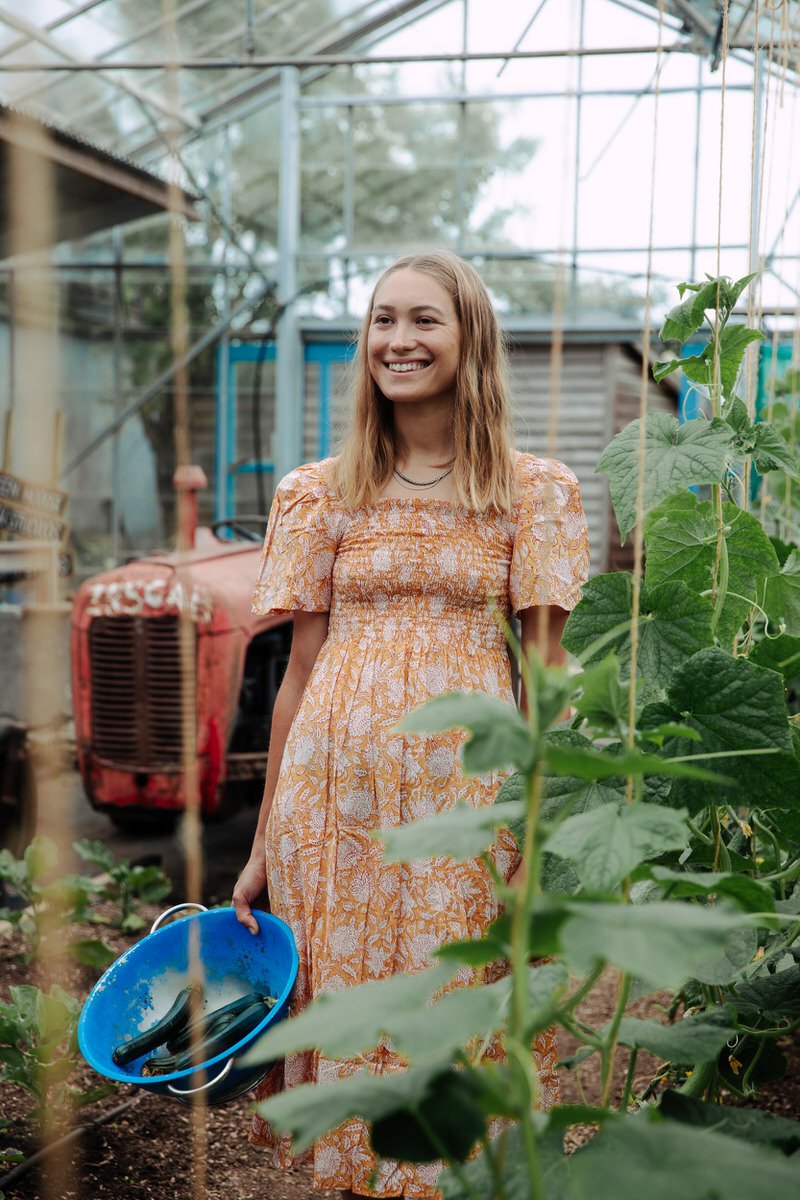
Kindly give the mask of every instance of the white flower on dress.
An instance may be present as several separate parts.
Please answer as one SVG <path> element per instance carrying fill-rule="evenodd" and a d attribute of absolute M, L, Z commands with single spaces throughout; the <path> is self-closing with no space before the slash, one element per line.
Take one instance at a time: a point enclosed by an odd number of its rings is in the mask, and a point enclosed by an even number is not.
<path fill-rule="evenodd" d="M 348 727 L 350 734 L 360 738 L 369 734 L 372 727 L 372 709 L 367 705 L 362 705 L 351 712 L 348 723 Z"/>
<path fill-rule="evenodd" d="M 317 1145 L 314 1161 L 315 1172 L 323 1177 L 328 1178 L 334 1177 L 341 1168 L 342 1158 L 338 1150 L 333 1146 L 321 1141 Z"/>
<path fill-rule="evenodd" d="M 428 693 L 433 696 L 438 694 L 446 690 L 448 686 L 448 671 L 440 664 L 430 663 L 425 666 L 425 683 Z"/>
<path fill-rule="evenodd" d="M 373 796 L 371 790 L 365 789 L 352 790 L 337 798 L 337 807 L 343 818 L 352 821 L 366 821 L 371 815 L 373 811 Z"/>
<path fill-rule="evenodd" d="M 314 739 L 309 736 L 299 735 L 294 741 L 292 747 L 291 760 L 295 765 L 306 766 L 310 762 L 314 755 L 315 747 Z"/>
<path fill-rule="evenodd" d="M 426 768 L 433 779 L 444 779 L 449 777 L 453 771 L 456 759 L 453 751 L 448 746 L 437 746 L 426 755 Z"/>
<path fill-rule="evenodd" d="M 355 930 L 352 926 L 342 925 L 332 931 L 328 942 L 330 950 L 339 957 L 345 957 L 356 954 L 359 949 L 359 940 Z"/>
<path fill-rule="evenodd" d="M 373 553 L 372 557 L 373 567 L 378 571 L 382 571 L 390 569 L 392 565 L 392 554 L 389 546 L 379 546 Z"/>
<path fill-rule="evenodd" d="M 458 558 L 454 548 L 447 546 L 439 552 L 438 563 L 441 571 L 446 574 L 454 574 L 458 566 Z"/>
<path fill-rule="evenodd" d="M 321 551 L 312 557 L 312 568 L 315 579 L 325 579 L 329 577 L 333 567 L 334 559 L 334 554 L 330 551 Z"/>

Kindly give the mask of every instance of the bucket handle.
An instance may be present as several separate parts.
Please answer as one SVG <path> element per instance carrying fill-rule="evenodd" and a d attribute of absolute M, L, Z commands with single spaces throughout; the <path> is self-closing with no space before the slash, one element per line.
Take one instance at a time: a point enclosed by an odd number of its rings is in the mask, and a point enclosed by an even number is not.
<path fill-rule="evenodd" d="M 193 1095 L 204 1091 L 213 1087 L 224 1080 L 227 1076 L 232 1068 L 234 1063 L 234 1058 L 232 1055 L 228 1060 L 220 1072 L 214 1079 L 210 1080 L 196 1088 L 186 1089 L 179 1089 L 171 1084 L 167 1084 L 168 1090 L 175 1095 L 180 1097 Z"/>
<path fill-rule="evenodd" d="M 149 933 L 155 932 L 168 917 L 181 910 L 189 908 L 205 912 L 209 910 L 201 904 L 190 902 L 182 902 L 171 907 L 159 915 L 154 922 Z"/>

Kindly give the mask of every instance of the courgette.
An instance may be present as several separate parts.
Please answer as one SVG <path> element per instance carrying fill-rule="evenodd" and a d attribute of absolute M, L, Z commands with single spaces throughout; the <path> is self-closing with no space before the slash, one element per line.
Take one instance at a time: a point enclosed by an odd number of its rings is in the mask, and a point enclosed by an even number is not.
<path fill-rule="evenodd" d="M 198 985 L 191 983 L 179 993 L 171 1007 L 165 1015 L 151 1027 L 130 1040 L 120 1044 L 112 1051 L 112 1061 L 119 1066 L 124 1066 L 161 1045 L 168 1039 L 176 1036 L 188 1022 L 191 1012 L 194 996 L 199 997 L 201 993 Z"/>
<path fill-rule="evenodd" d="M 237 1016 L 250 1006 L 259 1003 L 264 1003 L 271 1007 L 275 1002 L 273 998 L 254 991 L 208 1013 L 204 1013 L 190 1023 L 175 1036 L 167 1040 L 166 1049 L 171 1054 L 176 1054 L 188 1048 L 195 1042 L 202 1042 L 215 1033 L 220 1026 Z"/>
<path fill-rule="evenodd" d="M 142 1066 L 142 1074 L 146 1076 L 161 1075 L 182 1071 L 194 1066 L 199 1066 L 226 1050 L 255 1029 L 265 1017 L 270 1008 L 261 996 L 259 1000 L 234 1017 L 226 1024 L 220 1024 L 219 1028 L 196 1047 L 190 1048 L 178 1054 L 154 1057 L 147 1060 Z"/>

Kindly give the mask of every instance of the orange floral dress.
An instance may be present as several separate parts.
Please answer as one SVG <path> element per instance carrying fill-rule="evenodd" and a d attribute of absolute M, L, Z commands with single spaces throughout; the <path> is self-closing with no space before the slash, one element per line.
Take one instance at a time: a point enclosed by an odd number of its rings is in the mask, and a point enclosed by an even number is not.
<path fill-rule="evenodd" d="M 479 691 L 514 702 L 505 640 L 488 602 L 494 597 L 505 614 L 551 603 L 569 611 L 577 603 L 589 563 L 586 527 L 575 475 L 557 461 L 517 455 L 518 501 L 513 515 L 474 515 L 433 497 L 384 498 L 351 512 L 333 498 L 324 479 L 328 460 L 299 467 L 279 483 L 271 511 L 253 605 L 262 614 L 293 610 L 330 612 L 329 628 L 288 735 L 266 833 L 270 909 L 293 929 L 301 962 L 292 1007 L 298 1012 L 317 994 L 432 966 L 431 953 L 444 942 L 480 936 L 499 911 L 489 871 L 478 858 L 460 863 L 444 857 L 407 864 L 385 862 L 371 832 L 429 816 L 462 801 L 479 806 L 493 803 L 502 775 L 464 776 L 458 762 L 464 731 L 432 735 L 392 735 L 400 718 L 432 697 L 448 691 Z M 351 1189 L 362 1195 L 434 1197 L 440 1164 L 411 1165 L 375 1160 L 364 1121 L 353 1119 L 319 1140 L 303 1158 L 313 1163 L 315 1189 Z M 384 1043 L 357 1061 L 332 1060 L 315 1051 L 290 1056 L 260 1085 L 259 1099 L 303 1082 L 337 1080 L 368 1064 L 373 1071 L 397 1070 L 403 1062 Z M 557 1099 L 555 1034 L 550 1030 L 536 1044 L 544 1106 Z M 255 1116 L 250 1140 L 271 1149 L 281 1167 L 294 1163 L 290 1141 Z M 492 852 L 500 873 L 508 878 L 520 860 L 512 837 L 503 830 Z M 462 983 L 474 983 L 475 973 L 465 968 Z M 499 1041 L 488 1054 L 503 1057 Z"/>

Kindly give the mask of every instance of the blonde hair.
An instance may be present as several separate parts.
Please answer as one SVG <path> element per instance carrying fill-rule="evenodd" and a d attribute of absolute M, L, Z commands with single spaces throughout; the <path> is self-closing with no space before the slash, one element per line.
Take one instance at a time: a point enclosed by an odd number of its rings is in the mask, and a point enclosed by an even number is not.
<path fill-rule="evenodd" d="M 378 389 L 369 370 L 367 343 L 376 292 L 384 280 L 395 271 L 409 269 L 430 275 L 444 288 L 452 300 L 460 326 L 461 348 L 456 377 L 452 429 L 455 451 L 452 482 L 455 501 L 465 509 L 480 512 L 492 509 L 510 513 L 516 498 L 513 458 L 511 417 L 506 376 L 506 358 L 496 314 L 482 280 L 472 265 L 447 251 L 403 256 L 386 269 L 374 287 L 359 336 L 351 378 L 354 396 L 350 420 L 337 458 L 330 464 L 329 481 L 335 493 L 351 509 L 373 502 L 391 477 L 395 462 L 392 403 Z"/>

